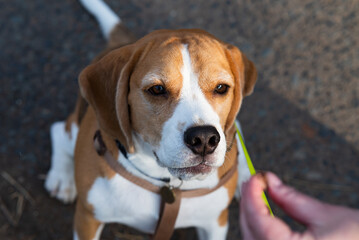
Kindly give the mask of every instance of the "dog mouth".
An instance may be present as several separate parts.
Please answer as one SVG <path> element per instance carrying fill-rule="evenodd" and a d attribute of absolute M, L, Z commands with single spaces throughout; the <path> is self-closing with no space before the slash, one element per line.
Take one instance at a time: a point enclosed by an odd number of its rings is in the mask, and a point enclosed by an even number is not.
<path fill-rule="evenodd" d="M 157 152 L 153 152 L 156 158 L 158 164 L 163 167 L 166 167 L 173 176 L 176 176 L 185 179 L 185 178 L 189 178 L 189 176 L 202 175 L 206 175 L 213 171 L 213 170 L 217 167 L 209 165 L 203 158 L 203 161 L 198 164 L 192 166 L 178 167 L 173 167 L 165 166 L 160 160 L 156 153 Z"/>
<path fill-rule="evenodd" d="M 193 175 L 202 174 L 206 174 L 210 173 L 213 169 L 214 167 L 208 165 L 204 163 L 200 163 L 200 164 L 193 166 L 189 167 L 177 168 L 168 168 L 170 172 L 175 172 L 180 175 L 187 174 Z"/>
<path fill-rule="evenodd" d="M 177 168 L 168 168 L 169 171 L 172 175 L 177 177 L 183 180 L 189 180 L 194 178 L 198 180 L 202 180 L 206 178 L 209 174 L 213 172 L 213 170 L 217 167 L 210 166 L 204 163 L 200 163 L 200 164 L 193 166 L 189 167 Z"/>
<path fill-rule="evenodd" d="M 213 171 L 214 167 L 205 164 L 205 163 L 201 163 L 197 165 L 192 167 L 176 168 L 168 168 L 169 172 L 173 175 L 178 176 L 182 179 L 188 179 L 195 176 L 206 176 Z"/>

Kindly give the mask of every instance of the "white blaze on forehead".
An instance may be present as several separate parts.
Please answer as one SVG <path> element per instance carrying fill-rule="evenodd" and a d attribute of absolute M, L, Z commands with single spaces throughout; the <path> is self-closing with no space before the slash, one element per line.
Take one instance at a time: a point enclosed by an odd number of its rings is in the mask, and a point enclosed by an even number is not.
<path fill-rule="evenodd" d="M 201 92 L 201 91 L 198 85 L 198 79 L 196 75 L 194 73 L 192 69 L 191 59 L 189 53 L 187 45 L 184 45 L 184 46 L 181 50 L 183 61 L 183 65 L 181 69 L 182 76 L 183 80 L 183 83 L 181 93 L 181 98 L 191 98 L 191 93 L 198 92 L 196 93 Z"/>
<path fill-rule="evenodd" d="M 180 103 L 185 105 L 187 114 L 188 120 L 192 120 L 194 122 L 191 124 L 210 124 L 214 125 L 217 121 L 219 124 L 219 116 L 214 112 L 213 108 L 209 103 L 205 97 L 199 85 L 198 79 L 198 75 L 193 71 L 191 60 L 187 45 L 184 45 L 181 50 L 183 61 L 183 65 L 181 69 L 183 83 L 182 84 Z"/>

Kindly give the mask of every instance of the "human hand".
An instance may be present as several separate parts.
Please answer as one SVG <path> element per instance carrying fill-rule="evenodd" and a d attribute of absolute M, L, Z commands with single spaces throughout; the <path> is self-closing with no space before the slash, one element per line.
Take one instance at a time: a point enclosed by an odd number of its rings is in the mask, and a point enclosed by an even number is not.
<path fill-rule="evenodd" d="M 293 239 L 298 240 L 309 240 L 313 239 L 324 240 L 350 240 L 359 239 L 359 211 L 354 209 L 327 204 L 303 194 L 288 186 L 282 183 L 280 179 L 272 173 L 267 173 L 263 175 L 258 174 L 251 177 L 249 181 L 243 184 L 240 208 L 240 224 L 244 240 L 289 240 Z M 302 233 L 292 231 L 287 224 L 280 219 L 271 216 L 262 198 L 262 193 L 268 186 L 268 193 L 272 200 L 290 216 L 299 222 L 307 226 L 307 230 Z"/>

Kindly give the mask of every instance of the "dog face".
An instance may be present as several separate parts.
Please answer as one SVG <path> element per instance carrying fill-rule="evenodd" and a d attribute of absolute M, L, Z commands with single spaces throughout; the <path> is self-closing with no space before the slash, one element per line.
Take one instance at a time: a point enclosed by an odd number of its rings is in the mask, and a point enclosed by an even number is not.
<path fill-rule="evenodd" d="M 238 49 L 230 45 L 223 43 L 207 33 L 195 30 L 180 30 L 176 31 L 157 31 L 133 44 L 111 52 L 100 60 L 84 70 L 80 76 L 80 86 L 83 95 L 94 108 L 101 128 L 105 131 L 125 144 L 128 151 L 133 152 L 146 148 L 146 154 L 152 156 L 159 166 L 167 169 L 173 176 L 185 179 L 204 177 L 215 169 L 223 164 L 227 148 L 233 139 L 234 130 L 233 123 L 244 96 L 251 93 L 256 79 L 256 72 L 253 64 L 242 55 Z"/>

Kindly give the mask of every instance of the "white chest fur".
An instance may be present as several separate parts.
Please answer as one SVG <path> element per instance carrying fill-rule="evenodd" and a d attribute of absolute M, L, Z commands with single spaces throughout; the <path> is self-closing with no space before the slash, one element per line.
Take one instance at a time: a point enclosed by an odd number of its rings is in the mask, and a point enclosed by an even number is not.
<path fill-rule="evenodd" d="M 100 177 L 96 179 L 92 187 L 88 193 L 88 201 L 94 208 L 95 218 L 102 222 L 115 222 L 130 226 L 144 232 L 153 233 L 158 221 L 160 206 L 160 196 L 144 189 L 125 179 L 117 173 L 113 178 L 109 179 Z M 207 228 L 214 225 L 218 225 L 217 220 L 223 209 L 226 209 L 229 199 L 228 194 L 226 189 L 222 187 L 208 195 L 195 198 L 183 198 L 175 228 L 194 226 L 202 228 Z"/>

